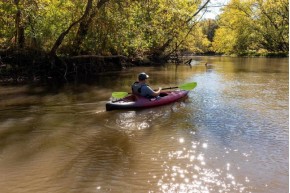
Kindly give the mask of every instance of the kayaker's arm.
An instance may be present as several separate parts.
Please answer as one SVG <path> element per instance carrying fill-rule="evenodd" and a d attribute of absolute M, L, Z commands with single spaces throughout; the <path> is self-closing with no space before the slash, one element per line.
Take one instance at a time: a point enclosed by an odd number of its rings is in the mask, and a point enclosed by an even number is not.
<path fill-rule="evenodd" d="M 157 97 L 155 96 L 159 96 L 162 89 L 160 86 L 159 89 L 157 91 L 153 91 L 153 92 L 152 96 Z"/>

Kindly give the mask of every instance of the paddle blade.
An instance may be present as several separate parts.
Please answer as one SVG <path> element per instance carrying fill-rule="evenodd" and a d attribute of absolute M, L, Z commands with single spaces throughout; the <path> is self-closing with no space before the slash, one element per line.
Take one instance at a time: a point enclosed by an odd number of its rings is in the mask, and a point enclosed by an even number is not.
<path fill-rule="evenodd" d="M 116 99 L 120 99 L 125 97 L 129 94 L 126 92 L 113 92 L 112 95 L 112 97 Z"/>
<path fill-rule="evenodd" d="M 193 89 L 197 86 L 197 82 L 190 82 L 192 83 L 187 83 L 179 86 L 180 89 L 183 90 L 187 90 L 188 91 Z"/>

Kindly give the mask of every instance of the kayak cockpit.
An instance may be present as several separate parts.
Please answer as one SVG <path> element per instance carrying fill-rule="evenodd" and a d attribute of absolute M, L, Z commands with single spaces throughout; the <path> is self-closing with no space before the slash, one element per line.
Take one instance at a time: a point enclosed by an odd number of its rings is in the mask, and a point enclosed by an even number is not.
<path fill-rule="evenodd" d="M 148 98 L 140 96 L 132 95 L 128 95 L 128 96 L 121 99 L 115 101 L 111 101 L 106 103 L 106 110 L 108 111 L 122 109 L 128 109 L 147 108 L 163 105 L 174 102 L 175 101 L 187 95 L 188 91 L 181 90 L 179 91 L 169 91 L 160 93 L 159 97 Z"/>

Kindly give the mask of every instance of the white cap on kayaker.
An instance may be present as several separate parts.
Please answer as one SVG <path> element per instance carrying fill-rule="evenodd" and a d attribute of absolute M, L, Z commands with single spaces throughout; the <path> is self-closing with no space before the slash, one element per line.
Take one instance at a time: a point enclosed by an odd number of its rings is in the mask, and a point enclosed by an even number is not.
<path fill-rule="evenodd" d="M 143 72 L 139 74 L 138 77 L 139 80 L 144 80 L 148 78 L 149 78 L 149 74 L 148 76 L 145 72 Z"/>

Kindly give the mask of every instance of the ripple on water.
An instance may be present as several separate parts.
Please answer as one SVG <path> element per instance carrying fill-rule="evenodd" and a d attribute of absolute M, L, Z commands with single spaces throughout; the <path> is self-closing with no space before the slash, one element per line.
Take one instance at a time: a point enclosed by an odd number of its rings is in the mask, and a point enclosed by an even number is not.
<path fill-rule="evenodd" d="M 183 148 L 180 150 L 168 152 L 167 156 L 163 158 L 163 162 L 161 166 L 163 170 L 163 174 L 159 177 L 158 182 L 159 190 L 162 192 L 244 192 L 245 188 L 246 188 L 243 183 L 236 180 L 233 174 L 230 173 L 229 163 L 227 166 L 228 170 L 224 170 L 217 168 L 213 169 L 211 165 L 208 166 L 207 162 L 211 161 L 199 150 L 208 148 L 207 143 L 193 142 L 191 148 Z M 179 138 L 178 143 L 183 145 L 183 140 Z"/>

